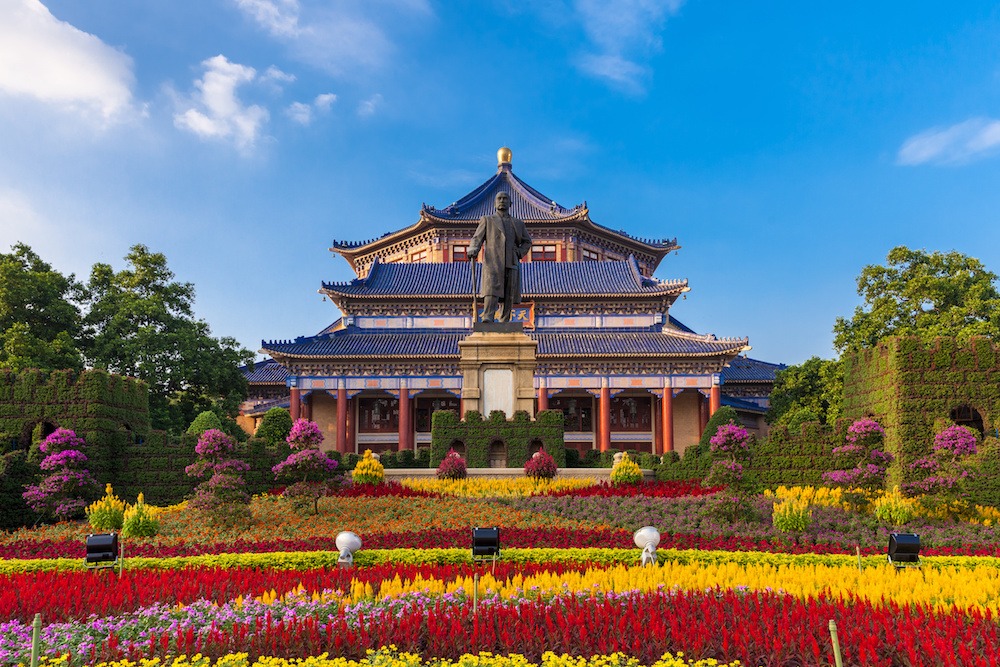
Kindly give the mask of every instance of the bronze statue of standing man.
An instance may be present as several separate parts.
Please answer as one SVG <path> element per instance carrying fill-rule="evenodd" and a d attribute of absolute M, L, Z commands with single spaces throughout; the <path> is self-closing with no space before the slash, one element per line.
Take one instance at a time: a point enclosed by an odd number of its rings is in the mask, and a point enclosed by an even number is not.
<path fill-rule="evenodd" d="M 531 250 L 532 242 L 523 221 L 510 215 L 510 198 L 507 192 L 499 191 L 495 199 L 496 213 L 481 218 L 468 250 L 470 263 L 475 261 L 485 240 L 480 293 L 485 305 L 483 322 L 493 322 L 498 303 L 503 303 L 499 322 L 509 322 L 513 305 L 521 300 L 520 260 Z"/>

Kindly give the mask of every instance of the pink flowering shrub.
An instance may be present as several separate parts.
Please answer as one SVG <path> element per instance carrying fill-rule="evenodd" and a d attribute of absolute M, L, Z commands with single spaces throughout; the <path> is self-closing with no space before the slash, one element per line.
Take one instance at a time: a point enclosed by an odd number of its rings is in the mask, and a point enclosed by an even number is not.
<path fill-rule="evenodd" d="M 41 470 L 48 473 L 37 485 L 27 485 L 22 495 L 28 505 L 41 516 L 61 521 L 70 519 L 81 514 L 88 504 L 85 497 L 96 489 L 97 483 L 84 466 L 88 459 L 80 450 L 86 443 L 71 430 L 60 427 L 39 444 L 39 450 L 46 455 L 40 464 Z"/>
<path fill-rule="evenodd" d="M 549 480 L 554 478 L 559 471 L 554 458 L 543 449 L 535 453 L 526 463 L 524 467 L 525 474 L 529 477 Z"/>
<path fill-rule="evenodd" d="M 823 473 L 823 479 L 833 485 L 845 488 L 858 488 L 870 493 L 884 488 L 888 467 L 894 459 L 893 455 L 881 449 L 885 433 L 883 428 L 874 420 L 868 418 L 855 421 L 849 428 L 845 444 L 833 449 L 833 454 L 838 465 L 838 469 Z"/>
<path fill-rule="evenodd" d="M 952 425 L 943 429 L 935 436 L 930 455 L 916 459 L 907 468 L 910 479 L 903 486 L 903 491 L 909 495 L 921 496 L 924 504 L 932 508 L 942 509 L 949 513 L 959 515 L 970 509 L 964 500 L 966 483 L 971 477 L 973 468 L 970 458 L 978 452 L 976 434 L 965 426 Z"/>
<path fill-rule="evenodd" d="M 711 486 L 725 486 L 724 490 L 720 492 L 720 497 L 725 500 L 717 506 L 718 512 L 725 518 L 732 520 L 747 517 L 751 512 L 750 498 L 753 492 L 752 485 L 746 477 L 746 468 L 751 460 L 753 438 L 745 427 L 731 423 L 719 425 L 718 431 L 709 439 L 709 447 L 713 462 L 704 483 Z"/>
<path fill-rule="evenodd" d="M 437 475 L 438 479 L 450 479 L 452 480 L 465 479 L 467 475 L 466 461 L 452 447 L 441 462 L 437 470 Z"/>
<path fill-rule="evenodd" d="M 226 528 L 249 524 L 251 516 L 249 506 L 250 498 L 246 490 L 242 473 L 248 471 L 250 466 L 243 461 L 232 457 L 236 444 L 232 438 L 218 429 L 209 429 L 200 436 L 195 448 L 198 460 L 185 468 L 186 475 L 204 480 L 196 488 L 189 506 L 207 513 L 213 523 Z"/>
<path fill-rule="evenodd" d="M 338 463 L 319 448 L 325 438 L 316 423 L 305 419 L 298 419 L 294 423 L 286 440 L 293 451 L 287 458 L 272 468 L 276 480 L 284 479 L 290 482 L 283 492 L 283 496 L 291 500 L 294 506 L 300 510 L 312 505 L 314 514 L 318 514 L 318 499 L 328 494 Z"/>

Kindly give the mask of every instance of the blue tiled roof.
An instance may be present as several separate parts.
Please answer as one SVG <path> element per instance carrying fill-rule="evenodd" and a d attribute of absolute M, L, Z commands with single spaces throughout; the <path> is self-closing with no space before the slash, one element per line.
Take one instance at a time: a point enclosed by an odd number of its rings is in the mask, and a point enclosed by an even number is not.
<path fill-rule="evenodd" d="M 634 356 L 712 356 L 737 353 L 747 344 L 747 339 L 717 339 L 713 337 L 651 331 L 615 332 L 588 331 L 584 332 L 525 332 L 538 342 L 538 356 L 606 356 L 611 357 Z M 291 357 L 352 357 L 457 358 L 459 354 L 458 342 L 470 334 L 467 330 L 399 331 L 371 333 L 351 327 L 330 335 L 302 338 L 291 341 L 264 341 L 261 346 L 268 354 Z"/>
<path fill-rule="evenodd" d="M 738 398 L 722 394 L 721 401 L 721 405 L 729 406 L 739 411 L 750 412 L 757 414 L 765 414 L 769 410 L 755 403 Z"/>
<path fill-rule="evenodd" d="M 254 364 L 254 369 L 251 373 L 248 366 L 244 366 L 240 368 L 249 383 L 258 384 L 272 384 L 277 383 L 284 384 L 287 377 L 287 373 L 286 369 L 273 359 L 266 359 Z"/>
<path fill-rule="evenodd" d="M 688 285 L 686 280 L 661 281 L 641 275 L 636 260 L 631 258 L 622 261 L 554 262 L 527 262 L 522 264 L 522 293 L 525 298 L 555 295 L 594 296 L 680 293 Z M 470 268 L 467 262 L 439 263 L 396 263 L 384 264 L 375 262 L 367 276 L 344 283 L 322 283 L 322 290 L 335 294 L 358 297 L 415 296 L 468 296 L 471 292 Z M 478 287 L 481 265 L 476 263 L 476 282 Z"/>
<path fill-rule="evenodd" d="M 435 218 L 452 221 L 476 221 L 484 215 L 495 213 L 495 197 L 501 191 L 506 192 L 511 198 L 511 215 L 526 220 L 557 220 L 565 218 L 585 208 L 585 203 L 570 209 L 564 208 L 517 177 L 510 169 L 509 163 L 499 166 L 497 173 L 471 192 L 449 206 L 440 209 L 424 204 L 423 211 Z"/>
<path fill-rule="evenodd" d="M 290 406 L 290 396 L 286 396 L 264 401 L 244 410 L 244 414 L 251 416 L 263 415 L 269 410 L 273 408 L 283 408 L 288 409 Z"/>
<path fill-rule="evenodd" d="M 740 356 L 731 361 L 729 365 L 722 371 L 723 383 L 736 382 L 774 382 L 776 372 L 788 368 L 783 364 L 775 364 Z"/>

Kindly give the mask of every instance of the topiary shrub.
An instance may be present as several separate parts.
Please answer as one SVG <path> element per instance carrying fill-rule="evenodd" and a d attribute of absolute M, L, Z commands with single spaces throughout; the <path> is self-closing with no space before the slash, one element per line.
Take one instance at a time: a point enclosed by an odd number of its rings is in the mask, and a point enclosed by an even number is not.
<path fill-rule="evenodd" d="M 201 479 L 189 504 L 191 508 L 205 512 L 213 523 L 224 528 L 233 528 L 249 524 L 251 517 L 249 506 L 250 498 L 245 489 L 245 482 L 241 474 L 250 468 L 245 462 L 231 457 L 235 449 L 235 441 L 220 430 L 211 429 L 202 434 L 195 448 L 198 460 L 184 469 L 188 476 Z"/>
<path fill-rule="evenodd" d="M 748 518 L 751 513 L 750 499 L 753 489 L 745 473 L 750 461 L 753 438 L 745 428 L 731 423 L 725 423 L 720 426 L 709 442 L 713 463 L 703 483 L 707 486 L 722 486 L 726 488 L 719 493 L 722 501 L 716 508 L 723 518 L 730 520 Z"/>
<path fill-rule="evenodd" d="M 255 437 L 264 439 L 270 446 L 275 447 L 282 443 L 286 442 L 292 427 L 292 420 L 288 411 L 283 408 L 275 407 L 267 411 L 264 416 L 254 435 Z"/>
<path fill-rule="evenodd" d="M 384 481 L 384 468 L 378 460 L 373 455 L 370 449 L 366 449 L 363 456 L 358 462 L 352 472 L 352 479 L 354 483 L 359 484 L 378 485 Z"/>
<path fill-rule="evenodd" d="M 203 411 L 193 420 L 187 429 L 185 433 L 199 437 L 207 430 L 214 429 L 222 431 L 223 427 L 222 422 L 217 414 L 211 411 Z"/>
<path fill-rule="evenodd" d="M 967 489 L 974 469 L 974 458 L 978 451 L 976 433 L 964 426 L 950 425 L 935 435 L 931 455 L 917 459 L 907 467 L 911 480 L 903 485 L 903 492 L 912 496 L 920 496 L 921 503 L 933 513 L 942 513 L 958 518 L 974 515 L 974 505 L 968 501 Z"/>
<path fill-rule="evenodd" d="M 847 489 L 859 489 L 868 494 L 884 489 L 888 466 L 894 459 L 893 455 L 882 450 L 885 433 L 884 429 L 874 420 L 865 418 L 854 422 L 848 429 L 845 444 L 832 450 L 839 469 L 824 473 L 822 477 L 827 483 Z"/>
<path fill-rule="evenodd" d="M 544 450 L 540 450 L 534 454 L 526 463 L 524 467 L 525 474 L 529 477 L 538 480 L 550 480 L 554 478 L 558 472 L 558 468 L 556 464 L 555 459 Z"/>
<path fill-rule="evenodd" d="M 97 487 L 97 483 L 84 466 L 89 458 L 79 450 L 85 446 L 84 440 L 68 429 L 58 428 L 39 444 L 40 453 L 46 455 L 40 464 L 41 470 L 49 473 L 36 485 L 27 485 L 22 495 L 30 507 L 41 516 L 61 521 L 70 519 L 82 514 L 87 506 L 86 497 Z"/>
<path fill-rule="evenodd" d="M 467 469 L 465 460 L 454 449 L 450 449 L 445 457 L 437 468 L 437 479 L 443 479 L 454 480 L 465 479 L 467 476 Z"/>
<path fill-rule="evenodd" d="M 293 451 L 286 459 L 272 467 L 276 480 L 284 479 L 292 482 L 284 491 L 283 496 L 290 499 L 297 509 L 303 509 L 311 504 L 314 514 L 318 514 L 318 499 L 326 495 L 330 489 L 331 479 L 339 464 L 319 448 L 325 438 L 316 423 L 305 419 L 299 419 L 293 425 L 287 437 L 287 442 Z"/>

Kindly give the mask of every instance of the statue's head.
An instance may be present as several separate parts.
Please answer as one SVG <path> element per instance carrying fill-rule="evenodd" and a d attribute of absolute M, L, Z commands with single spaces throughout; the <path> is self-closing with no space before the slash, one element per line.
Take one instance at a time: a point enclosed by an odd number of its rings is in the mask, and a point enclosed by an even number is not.
<path fill-rule="evenodd" d="M 495 200 L 496 211 L 505 212 L 510 209 L 510 198 L 507 192 L 501 191 L 497 193 Z"/>

